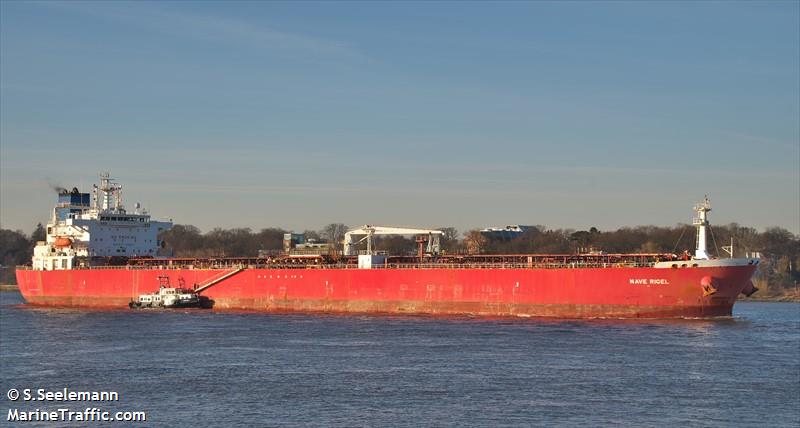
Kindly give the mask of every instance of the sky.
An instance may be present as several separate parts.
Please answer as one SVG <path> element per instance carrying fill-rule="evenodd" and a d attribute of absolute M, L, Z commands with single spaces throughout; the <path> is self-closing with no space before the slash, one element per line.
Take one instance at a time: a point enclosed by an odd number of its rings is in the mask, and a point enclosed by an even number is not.
<path fill-rule="evenodd" d="M 777 225 L 800 234 L 800 2 L 335 2 L 1 2 L 0 7 L 0 227 L 31 232 L 37 222 L 47 222 L 56 197 L 52 185 L 88 190 L 103 170 L 121 182 L 127 207 L 139 201 L 155 216 L 209 230 L 214 227 L 278 227 L 296 231 L 321 229 L 326 223 L 471 228 L 519 224 L 578 229 L 649 225 L 669 226 L 692 221 L 691 207 L 708 194 L 712 202 L 711 224 L 737 223 L 759 229 Z"/>

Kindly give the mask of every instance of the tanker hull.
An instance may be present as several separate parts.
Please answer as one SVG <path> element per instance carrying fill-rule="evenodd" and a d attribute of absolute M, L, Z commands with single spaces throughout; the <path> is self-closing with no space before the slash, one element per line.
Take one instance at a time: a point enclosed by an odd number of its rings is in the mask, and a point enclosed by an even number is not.
<path fill-rule="evenodd" d="M 141 294 L 158 291 L 159 277 L 168 277 L 173 284 L 202 284 L 219 277 L 226 278 L 201 292 L 213 301 L 213 308 L 219 310 L 251 310 L 273 312 L 323 312 L 586 318 L 685 318 L 730 316 L 737 297 L 748 285 L 755 269 L 754 265 L 670 269 L 654 268 L 531 268 L 527 269 L 413 268 L 376 269 L 332 268 L 283 269 L 250 268 L 235 272 L 223 269 L 181 269 L 127 268 L 52 270 L 17 269 L 17 282 L 26 301 L 33 305 L 121 308 Z M 709 283 L 713 283 L 713 292 L 709 292 Z"/>

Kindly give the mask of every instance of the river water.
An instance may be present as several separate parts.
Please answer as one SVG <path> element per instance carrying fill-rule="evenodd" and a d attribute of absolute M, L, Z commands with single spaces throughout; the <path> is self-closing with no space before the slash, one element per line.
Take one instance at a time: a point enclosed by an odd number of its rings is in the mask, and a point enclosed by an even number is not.
<path fill-rule="evenodd" d="M 0 292 L 0 425 L 7 424 L 9 411 L 30 412 L 61 409 L 78 412 L 88 407 L 109 411 L 145 411 L 147 420 L 130 425 L 167 427 L 232 426 L 582 426 L 741 426 L 800 427 L 800 304 L 741 302 L 735 306 L 733 319 L 664 321 L 493 319 L 242 313 L 184 310 L 180 311 L 44 309 L 26 306 L 17 292 Z M 117 391 L 119 401 L 12 401 L 6 396 L 11 388 L 38 397 L 38 390 L 62 392 L 65 387 L 72 391 Z M 114 426 L 120 423 L 19 422 L 19 426 Z"/>

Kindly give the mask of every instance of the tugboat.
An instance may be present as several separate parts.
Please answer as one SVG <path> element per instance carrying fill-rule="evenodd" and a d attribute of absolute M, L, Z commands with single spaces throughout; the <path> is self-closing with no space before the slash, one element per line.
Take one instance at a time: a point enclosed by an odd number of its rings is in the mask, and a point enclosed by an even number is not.
<path fill-rule="evenodd" d="M 129 304 L 129 308 L 182 308 L 201 307 L 205 308 L 210 307 L 207 303 L 209 299 L 204 296 L 200 296 L 197 292 L 191 289 L 182 287 L 171 287 L 167 276 L 158 276 L 160 286 L 158 292 L 146 294 L 141 294 L 137 300 L 132 300 Z"/>

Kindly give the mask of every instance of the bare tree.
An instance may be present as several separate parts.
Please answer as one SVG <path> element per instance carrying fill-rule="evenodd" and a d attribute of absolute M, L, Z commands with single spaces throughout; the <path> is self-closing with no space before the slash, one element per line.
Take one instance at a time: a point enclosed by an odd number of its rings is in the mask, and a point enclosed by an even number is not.
<path fill-rule="evenodd" d="M 441 250 L 445 253 L 453 253 L 457 251 L 459 247 L 458 232 L 454 227 L 441 227 L 436 230 L 444 232 L 440 242 Z"/>
<path fill-rule="evenodd" d="M 324 239 L 331 244 L 334 245 L 337 250 L 340 250 L 344 236 L 348 229 L 347 225 L 340 223 L 332 223 L 327 225 L 319 232 L 319 236 Z"/>
<path fill-rule="evenodd" d="M 467 253 L 472 254 L 479 254 L 483 251 L 487 244 L 488 240 L 485 236 L 481 234 L 479 230 L 476 229 L 465 232 L 465 236 L 463 241 L 466 248 Z"/>

